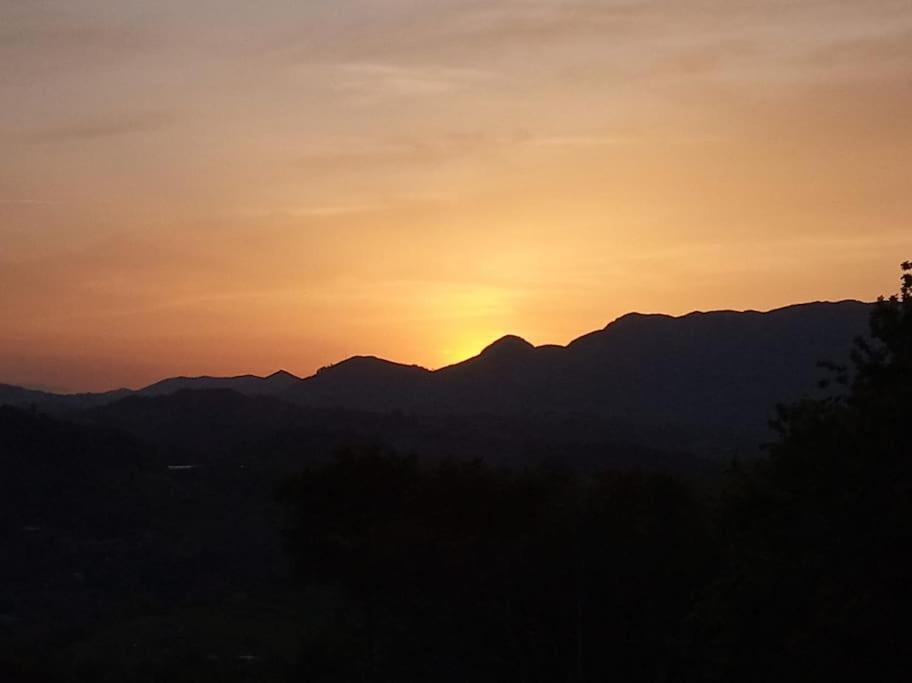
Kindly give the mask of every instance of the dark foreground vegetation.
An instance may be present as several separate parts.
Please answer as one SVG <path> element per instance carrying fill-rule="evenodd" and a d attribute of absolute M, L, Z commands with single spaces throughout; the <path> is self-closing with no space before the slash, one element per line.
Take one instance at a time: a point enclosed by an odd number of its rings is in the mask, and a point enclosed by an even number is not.
<path fill-rule="evenodd" d="M 800 681 L 905 680 L 912 590 L 912 264 L 905 264 L 901 293 L 874 306 L 869 340 L 857 342 L 848 367 L 831 366 L 829 394 L 780 408 L 776 438 L 763 458 L 729 465 L 718 477 L 624 467 L 583 469 L 545 460 L 533 467 L 460 459 L 430 461 L 363 446 L 285 477 L 273 499 L 274 482 L 286 468 L 275 459 L 205 463 L 222 497 L 216 515 L 208 510 L 197 470 L 161 471 L 161 452 L 116 431 L 74 425 L 12 409 L 0 410 L 0 427 L 7 439 L 4 467 L 29 475 L 0 483 L 7 559 L 0 575 L 0 679 L 46 681 Z M 30 456 L 58 452 L 63 442 L 71 455 L 58 461 Z M 35 518 L 57 531 L 47 538 Z M 91 454 L 94 470 L 78 465 Z"/>

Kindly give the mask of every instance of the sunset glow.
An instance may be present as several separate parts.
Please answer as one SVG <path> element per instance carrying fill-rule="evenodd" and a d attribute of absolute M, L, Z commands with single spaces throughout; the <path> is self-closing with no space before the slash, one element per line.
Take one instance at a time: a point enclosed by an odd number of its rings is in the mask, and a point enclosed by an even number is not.
<path fill-rule="evenodd" d="M 44 2 L 0 2 L 0 382 L 80 391 L 144 385 L 168 375 L 269 373 L 281 367 L 300 375 L 358 353 L 437 368 L 472 355 L 499 336 L 513 332 L 537 344 L 566 342 L 631 310 L 680 314 L 696 309 L 766 309 L 806 300 L 871 299 L 894 288 L 896 263 L 912 252 L 912 5 L 906 0 L 825 2 L 472 0 L 341 0 L 314 2 L 48 0 Z"/>

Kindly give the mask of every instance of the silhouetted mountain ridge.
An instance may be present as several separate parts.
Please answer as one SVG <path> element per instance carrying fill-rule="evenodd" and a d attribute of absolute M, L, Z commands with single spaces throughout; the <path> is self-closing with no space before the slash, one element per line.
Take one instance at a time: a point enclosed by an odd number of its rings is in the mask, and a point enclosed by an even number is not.
<path fill-rule="evenodd" d="M 434 371 L 366 355 L 348 358 L 301 380 L 283 370 L 268 376 L 170 378 L 131 393 L 140 396 L 161 396 L 187 389 L 229 389 L 248 396 L 269 396 L 310 408 L 437 415 L 476 414 L 511 415 L 586 414 L 624 423 L 741 432 L 756 441 L 766 432 L 766 417 L 778 401 L 789 401 L 816 392 L 818 361 L 845 361 L 852 339 L 866 333 L 870 304 L 850 300 L 792 305 L 770 311 L 697 311 L 678 317 L 661 314 L 630 313 L 565 345 L 535 346 L 515 335 L 503 336 L 472 358 Z M 123 398 L 128 392 L 70 397 L 0 386 L 0 403 L 31 404 L 60 411 L 68 407 L 81 410 Z"/>
<path fill-rule="evenodd" d="M 679 317 L 657 314 L 629 314 L 564 346 L 535 347 L 515 335 L 502 338 L 471 359 L 431 372 L 389 364 L 380 383 L 375 369 L 361 375 L 356 371 L 324 377 L 318 390 L 312 377 L 294 386 L 283 396 L 303 405 L 351 405 L 365 410 L 418 412 L 515 414 L 559 412 L 597 414 L 634 422 L 747 428 L 757 434 L 765 429 L 764 419 L 776 402 L 816 391 L 818 360 L 844 361 L 853 338 L 866 332 L 869 305 L 854 300 L 835 303 L 821 302 L 785 307 L 768 312 L 746 311 L 695 312 Z"/>
<path fill-rule="evenodd" d="M 139 395 L 151 396 L 171 394 L 184 389 L 230 389 L 246 395 L 277 395 L 288 389 L 301 379 L 283 369 L 264 377 L 250 374 L 231 377 L 213 377 L 209 376 L 191 377 L 183 376 L 165 379 L 137 391 Z"/>
<path fill-rule="evenodd" d="M 484 357 L 525 354 L 535 349 L 534 345 L 519 336 L 513 335 L 505 335 L 485 348 L 479 355 Z"/>

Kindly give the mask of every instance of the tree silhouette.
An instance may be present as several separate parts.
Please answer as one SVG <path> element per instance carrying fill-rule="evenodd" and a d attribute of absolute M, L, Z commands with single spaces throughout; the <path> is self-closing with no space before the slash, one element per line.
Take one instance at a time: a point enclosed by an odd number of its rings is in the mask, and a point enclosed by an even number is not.
<path fill-rule="evenodd" d="M 849 367 L 830 367 L 843 391 L 823 399 L 808 399 L 781 408 L 775 425 L 780 435 L 767 460 L 740 476 L 719 509 L 719 527 L 725 558 L 720 578 L 696 609 L 691 644 L 697 644 L 691 673 L 695 679 L 755 681 L 824 680 L 848 676 L 892 681 L 906 678 L 903 631 L 912 605 L 908 575 L 912 553 L 912 456 L 909 439 L 912 422 L 912 262 L 902 266 L 900 294 L 878 300 L 870 317 L 870 339 L 857 339 Z"/>

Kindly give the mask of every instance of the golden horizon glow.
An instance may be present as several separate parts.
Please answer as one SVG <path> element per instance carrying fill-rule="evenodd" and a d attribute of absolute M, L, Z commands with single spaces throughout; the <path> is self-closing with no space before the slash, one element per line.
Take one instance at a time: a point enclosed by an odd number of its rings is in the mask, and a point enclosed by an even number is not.
<path fill-rule="evenodd" d="M 565 343 L 631 310 L 677 314 L 722 308 L 764 310 L 802 301 L 874 298 L 895 289 L 897 263 L 912 256 L 912 194 L 907 163 L 912 156 L 912 7 L 907 0 L 877 0 L 869 3 L 687 0 L 668 4 L 643 0 L 337 0 L 332 3 L 146 0 L 51 0 L 0 4 L 0 147 L 0 382 L 75 390 L 140 386 L 170 375 L 267 374 L 282 367 L 302 376 L 352 355 L 374 355 L 433 368 L 464 360 L 507 332 L 537 343 Z"/>

